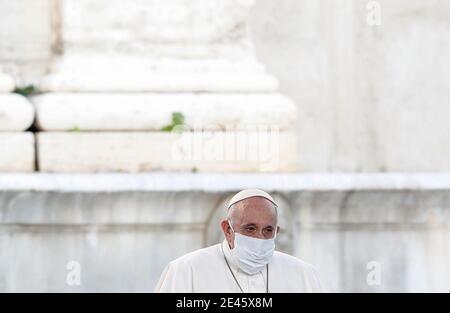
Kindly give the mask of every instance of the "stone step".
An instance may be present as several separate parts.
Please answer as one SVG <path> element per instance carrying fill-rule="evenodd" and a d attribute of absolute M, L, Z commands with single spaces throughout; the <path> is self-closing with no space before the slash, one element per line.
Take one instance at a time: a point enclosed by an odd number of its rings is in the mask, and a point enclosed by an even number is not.
<path fill-rule="evenodd" d="M 37 123 L 39 128 L 46 131 L 89 130 L 159 130 L 172 122 L 172 113 L 181 112 L 185 118 L 185 126 L 189 129 L 202 129 L 207 128 L 216 129 L 245 129 L 256 126 L 273 126 L 283 130 L 295 128 L 296 106 L 289 98 L 277 93 L 264 94 L 199 94 L 187 93 L 170 94 L 140 93 L 136 94 L 66 93 L 49 93 L 31 98 L 37 109 Z"/>
<path fill-rule="evenodd" d="M 13 133 L 15 132 L 0 132 L 0 172 L 30 172 L 35 170 L 35 148 L 34 137 L 31 132 Z"/>
<path fill-rule="evenodd" d="M 439 192 L 445 190 L 450 190 L 450 173 L 423 173 L 419 172 L 403 173 L 388 173 L 384 172 L 364 173 L 318 173 L 314 172 L 288 173 L 194 173 L 172 172 L 153 172 L 151 173 L 21 173 L 2 173 L 0 177 L 0 190 L 4 192 L 17 191 L 54 192 L 88 193 L 95 192 L 99 193 L 116 192 L 188 192 L 231 193 L 248 188 L 258 188 L 268 192 L 279 191 L 288 193 L 292 192 L 343 193 L 362 192 L 382 192 L 399 193 L 413 190 L 419 192 Z"/>
<path fill-rule="evenodd" d="M 85 52 L 79 56 L 74 53 L 65 55 L 64 58 L 55 61 L 51 73 L 43 79 L 39 86 L 39 90 L 43 91 L 70 92 L 208 92 L 265 92 L 276 91 L 279 86 L 277 79 L 266 72 L 265 67 L 252 58 L 241 56 L 237 58 L 218 58 L 212 59 L 202 58 L 198 60 L 181 59 L 173 58 L 169 59 L 132 56 L 114 56 L 98 53 L 90 54 Z"/>
<path fill-rule="evenodd" d="M 295 133 L 267 128 L 266 130 L 217 132 L 203 132 L 199 131 L 178 133 L 162 132 L 45 132 L 37 133 L 39 170 L 43 172 L 140 172 L 163 171 L 240 172 L 292 172 L 296 170 L 296 146 Z"/>
<path fill-rule="evenodd" d="M 34 109 L 32 104 L 24 97 L 20 95 L 16 94 L 0 94 L 0 131 L 22 131 L 28 129 L 32 124 L 34 120 Z"/>

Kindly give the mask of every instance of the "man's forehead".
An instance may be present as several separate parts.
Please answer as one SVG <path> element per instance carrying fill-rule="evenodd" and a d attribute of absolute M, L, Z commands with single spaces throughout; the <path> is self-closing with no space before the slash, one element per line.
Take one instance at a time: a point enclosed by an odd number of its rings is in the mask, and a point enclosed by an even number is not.
<path fill-rule="evenodd" d="M 240 201 L 232 206 L 229 211 L 229 217 L 231 218 L 242 226 L 243 225 L 254 224 L 263 227 L 276 225 L 277 221 L 277 217 L 276 206 L 267 199 L 260 197 L 252 197 Z"/>
<path fill-rule="evenodd" d="M 254 224 L 263 227 L 276 225 L 277 219 L 276 209 L 272 203 L 266 199 L 259 197 L 255 197 L 246 199 L 236 204 L 233 215 L 234 219 L 242 225 Z"/>

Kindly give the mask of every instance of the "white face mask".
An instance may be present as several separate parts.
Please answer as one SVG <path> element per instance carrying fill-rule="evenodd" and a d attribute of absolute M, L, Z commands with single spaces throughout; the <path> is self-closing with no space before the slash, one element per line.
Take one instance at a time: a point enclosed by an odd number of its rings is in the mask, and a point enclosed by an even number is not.
<path fill-rule="evenodd" d="M 235 232 L 230 221 L 228 221 L 231 228 L 234 233 L 234 248 L 231 252 L 233 258 L 241 270 L 251 275 L 255 274 L 262 270 L 270 261 L 273 255 L 275 244 L 276 233 L 273 239 L 261 239 L 243 235 Z"/>

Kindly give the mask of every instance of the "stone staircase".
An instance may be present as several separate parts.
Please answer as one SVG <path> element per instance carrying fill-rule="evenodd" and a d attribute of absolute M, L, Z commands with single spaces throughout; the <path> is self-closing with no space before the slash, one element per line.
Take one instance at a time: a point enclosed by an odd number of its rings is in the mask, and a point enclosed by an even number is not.
<path fill-rule="evenodd" d="M 126 5 L 105 0 L 91 1 L 61 0 L 60 5 L 60 31 L 59 45 L 63 50 L 53 61 L 50 71 L 37 87 L 39 93 L 30 98 L 36 109 L 36 151 L 33 152 L 32 134 L 22 134 L 30 152 L 27 166 L 11 166 L 16 170 L 50 172 L 150 172 L 154 171 L 215 172 L 291 172 L 296 170 L 296 105 L 287 97 L 277 92 L 278 83 L 255 58 L 247 24 L 248 13 L 253 3 L 245 0 L 148 1 L 130 0 Z M 20 130 L 30 126 L 29 117 Z M 36 157 L 36 169 L 33 161 L 31 157 Z"/>

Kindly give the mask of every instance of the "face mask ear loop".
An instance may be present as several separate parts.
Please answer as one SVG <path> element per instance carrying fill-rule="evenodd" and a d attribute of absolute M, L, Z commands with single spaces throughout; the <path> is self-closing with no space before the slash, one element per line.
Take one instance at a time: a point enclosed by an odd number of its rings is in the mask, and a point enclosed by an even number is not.
<path fill-rule="evenodd" d="M 236 234 L 231 224 L 231 220 L 229 219 L 227 219 L 229 225 L 234 235 L 235 234 Z"/>
<path fill-rule="evenodd" d="M 273 238 L 275 240 L 277 236 L 278 232 L 278 224 L 275 228 L 275 234 Z"/>
<path fill-rule="evenodd" d="M 233 232 L 234 234 L 235 232 L 231 224 L 231 222 L 228 218 L 227 220 L 230 227 Z"/>

